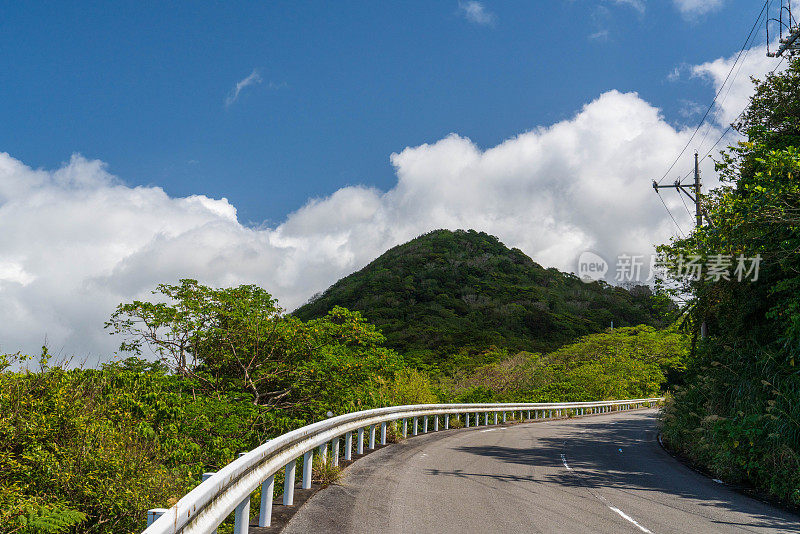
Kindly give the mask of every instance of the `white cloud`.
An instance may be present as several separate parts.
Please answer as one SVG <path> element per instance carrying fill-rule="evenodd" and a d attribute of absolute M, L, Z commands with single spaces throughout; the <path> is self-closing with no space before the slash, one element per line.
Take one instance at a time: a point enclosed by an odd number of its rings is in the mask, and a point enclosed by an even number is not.
<path fill-rule="evenodd" d="M 609 91 L 587 104 L 570 119 L 528 131 L 483 151 L 467 138 L 452 134 L 434 143 L 406 148 L 390 157 L 398 183 L 386 192 L 360 186 L 344 187 L 328 197 L 311 200 L 274 228 L 251 228 L 240 223 L 235 208 L 226 200 L 201 196 L 171 197 L 158 187 L 131 187 L 109 173 L 103 163 L 76 156 L 55 171 L 34 170 L 7 154 L 0 153 L 0 323 L 0 351 L 36 351 L 47 336 L 53 350 L 92 356 L 90 361 L 107 360 L 120 340 L 108 336 L 101 326 L 119 302 L 148 297 L 156 284 L 190 276 L 217 287 L 256 282 L 271 291 L 288 310 L 304 302 L 309 296 L 364 265 L 389 248 L 435 228 L 471 228 L 495 234 L 507 245 L 519 247 L 541 264 L 573 272 L 577 256 L 587 248 L 612 261 L 620 253 L 646 254 L 672 234 L 672 223 L 650 186 L 651 179 L 660 177 L 689 138 L 693 128 L 675 130 L 656 109 L 635 94 Z M 692 222 L 677 195 L 662 195 L 685 230 Z M 742 88 L 737 85 L 720 108 L 720 120 L 737 111 Z M 696 67 L 696 73 L 717 81 L 727 58 Z M 711 162 L 704 161 L 704 184 L 713 186 Z M 764 66 L 754 60 L 744 66 L 741 77 Z M 691 167 L 689 156 L 675 168 L 675 176 Z M 710 138 L 716 138 L 721 130 L 713 123 Z"/>
<path fill-rule="evenodd" d="M 609 35 L 609 30 L 605 29 L 603 29 L 588 35 L 589 40 L 594 40 L 605 41 L 608 39 Z"/>
<path fill-rule="evenodd" d="M 683 16 L 688 18 L 703 15 L 721 8 L 725 1 L 726 0 L 673 0 L 673 2 L 676 7 Z"/>
<path fill-rule="evenodd" d="M 491 26 L 496 23 L 496 15 L 486 9 L 482 3 L 475 0 L 469 0 L 467 1 L 459 1 L 459 9 L 462 15 L 469 21 L 479 25 L 486 25 Z"/>
<path fill-rule="evenodd" d="M 225 99 L 225 103 L 226 107 L 232 105 L 238 98 L 242 90 L 249 86 L 261 83 L 262 79 L 255 68 L 248 76 L 238 82 Z M 272 83 L 270 83 L 270 87 L 272 87 Z"/>
<path fill-rule="evenodd" d="M 688 119 L 688 118 L 697 117 L 701 116 L 705 109 L 702 105 L 694 101 L 686 99 L 680 99 L 681 106 L 678 111 L 681 117 Z"/>
<path fill-rule="evenodd" d="M 732 122 L 747 105 L 753 90 L 753 85 L 750 78 L 752 76 L 761 79 L 769 72 L 779 65 L 779 60 L 766 56 L 766 45 L 760 45 L 747 50 L 727 81 L 715 104 L 715 118 L 718 123 L 726 127 Z M 704 78 L 712 82 L 715 92 L 719 91 L 737 57 L 738 53 L 726 58 L 719 58 L 715 60 L 691 67 L 691 72 L 693 76 Z M 786 68 L 784 63 L 779 69 Z"/>

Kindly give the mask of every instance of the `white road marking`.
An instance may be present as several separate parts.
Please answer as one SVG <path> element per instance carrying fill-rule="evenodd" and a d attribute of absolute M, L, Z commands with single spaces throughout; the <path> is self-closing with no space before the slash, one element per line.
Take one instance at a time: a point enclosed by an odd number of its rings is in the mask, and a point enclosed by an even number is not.
<path fill-rule="evenodd" d="M 721 480 L 719 479 L 713 479 L 712 478 L 713 482 L 720 484 L 724 484 L 725 483 Z"/>
<path fill-rule="evenodd" d="M 654 534 L 650 530 L 646 528 L 641 525 L 635 520 L 617 508 L 609 505 L 607 505 L 609 509 L 615 512 L 620 515 L 620 516 L 634 525 L 641 531 L 647 534 Z"/>
<path fill-rule="evenodd" d="M 606 499 L 599 495 L 594 492 L 592 492 L 595 496 L 601 499 L 608 508 L 619 515 L 619 516 L 633 524 L 635 526 L 642 532 L 646 534 L 654 534 L 650 530 L 644 527 L 631 517 L 619 509 L 609 504 Z M 564 452 L 563 454 L 562 452 L 561 457 L 563 464 L 567 470 L 572 471 L 574 470 L 568 465 Z"/>
<path fill-rule="evenodd" d="M 561 457 L 563 464 L 567 470 L 572 471 L 572 469 L 567 463 L 565 456 L 562 452 Z"/>
<path fill-rule="evenodd" d="M 481 432 L 490 432 L 495 430 L 497 429 L 486 429 L 484 430 L 479 431 Z"/>

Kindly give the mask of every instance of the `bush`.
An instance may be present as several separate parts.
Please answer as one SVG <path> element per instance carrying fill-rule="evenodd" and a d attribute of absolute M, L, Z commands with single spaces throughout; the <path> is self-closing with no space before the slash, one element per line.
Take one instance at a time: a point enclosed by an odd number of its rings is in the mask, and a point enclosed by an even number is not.
<path fill-rule="evenodd" d="M 437 403 L 437 398 L 433 391 L 430 381 L 427 375 L 413 368 L 403 368 L 395 373 L 391 381 L 384 382 L 380 392 L 383 403 L 388 406 L 397 405 L 426 404 Z"/>
<path fill-rule="evenodd" d="M 312 482 L 320 484 L 324 487 L 337 483 L 340 480 L 342 471 L 341 467 L 334 465 L 330 457 L 324 463 L 321 457 L 315 456 L 313 461 L 312 472 Z"/>

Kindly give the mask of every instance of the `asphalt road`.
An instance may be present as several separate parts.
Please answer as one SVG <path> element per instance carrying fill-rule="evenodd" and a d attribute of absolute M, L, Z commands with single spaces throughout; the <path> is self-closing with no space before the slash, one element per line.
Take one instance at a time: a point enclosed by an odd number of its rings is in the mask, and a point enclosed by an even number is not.
<path fill-rule="evenodd" d="M 340 484 L 316 493 L 289 522 L 284 533 L 334 532 L 341 533 L 495 533 L 542 532 L 586 533 L 629 533 L 800 532 L 800 517 L 739 494 L 693 471 L 666 454 L 657 442 L 655 410 L 650 410 L 570 420 L 454 430 L 418 436 L 374 452 L 347 468 Z"/>

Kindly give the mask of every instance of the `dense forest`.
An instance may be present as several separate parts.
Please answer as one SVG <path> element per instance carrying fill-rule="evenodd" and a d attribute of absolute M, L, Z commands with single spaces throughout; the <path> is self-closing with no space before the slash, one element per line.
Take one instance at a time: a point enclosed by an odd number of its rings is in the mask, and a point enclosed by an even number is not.
<path fill-rule="evenodd" d="M 600 282 L 584 283 L 575 275 L 541 267 L 518 249 L 509 249 L 495 237 L 482 232 L 437 230 L 391 249 L 359 271 L 342 279 L 292 314 L 302 319 L 322 317 L 336 305 L 360 312 L 386 335 L 387 346 L 401 352 L 418 366 L 451 371 L 483 364 L 481 353 L 493 347 L 502 347 L 512 351 L 547 352 L 584 335 L 601 331 L 611 326 L 633 326 L 641 324 L 665 326 L 665 313 L 671 308 L 671 300 L 653 294 L 648 286 L 638 286 L 629 290 Z"/>
<path fill-rule="evenodd" d="M 793 59 L 787 70 L 757 82 L 749 107 L 734 126 L 746 139 L 723 153 L 717 165 L 723 185 L 702 200 L 708 221 L 686 238 L 678 239 L 660 248 L 669 265 L 674 291 L 689 298 L 685 328 L 694 334 L 695 346 L 688 360 L 684 387 L 678 388 L 664 415 L 664 439 L 669 445 L 726 481 L 752 484 L 759 490 L 797 506 L 800 502 L 800 179 L 800 58 Z M 724 276 L 710 276 L 707 270 L 700 276 L 688 276 L 681 268 L 681 258 L 693 257 L 720 264 L 719 258 L 728 258 Z M 752 258 L 745 263 L 749 276 L 738 275 L 739 258 Z M 704 323 L 708 333 L 704 339 L 699 336 Z"/>

